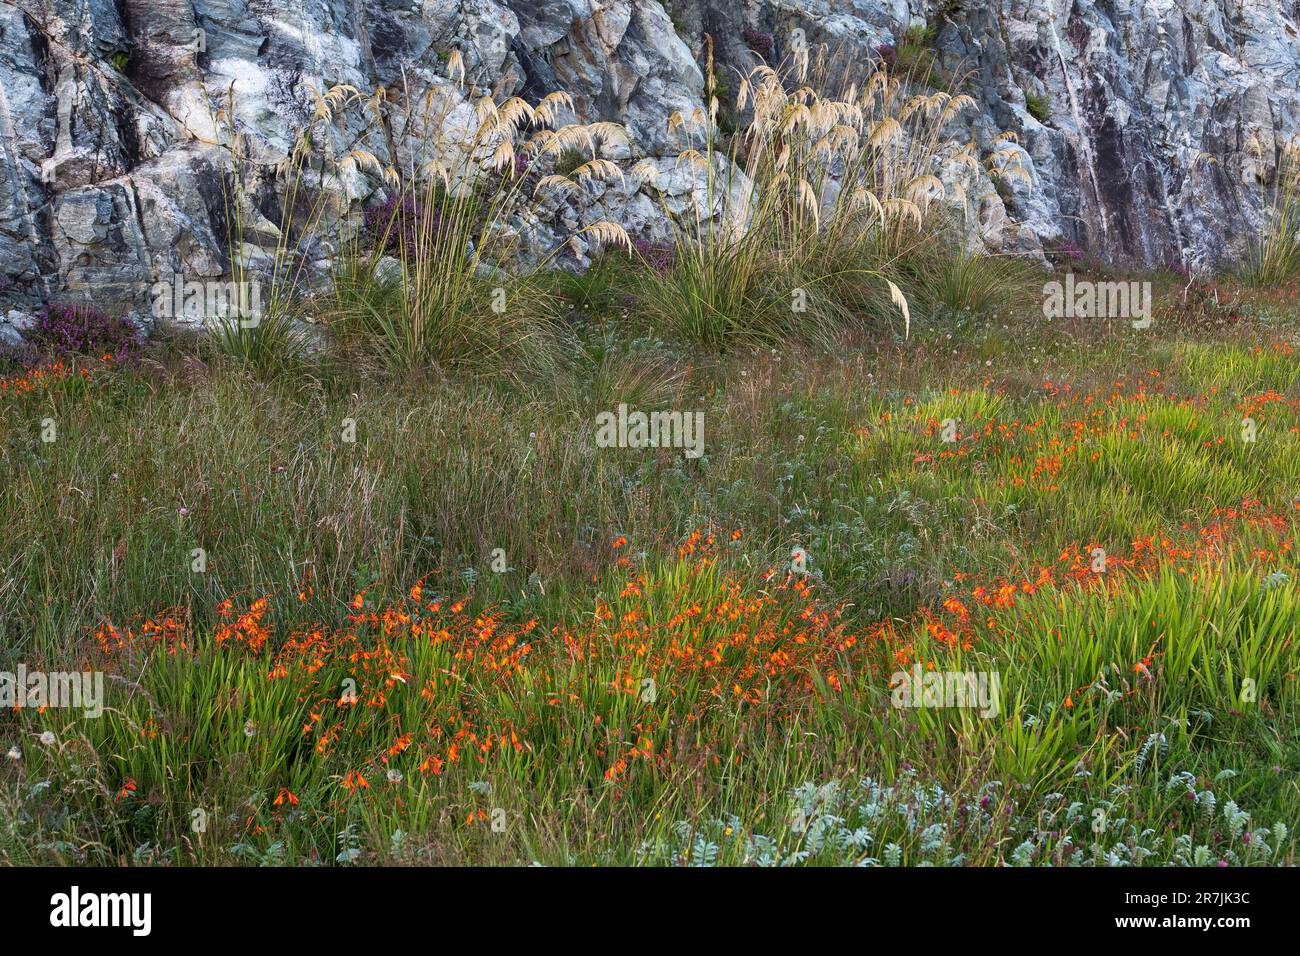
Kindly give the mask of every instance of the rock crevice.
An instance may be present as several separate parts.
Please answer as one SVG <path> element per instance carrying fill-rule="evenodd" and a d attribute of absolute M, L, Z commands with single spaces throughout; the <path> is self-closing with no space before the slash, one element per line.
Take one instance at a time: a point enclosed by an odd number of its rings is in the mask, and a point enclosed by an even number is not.
<path fill-rule="evenodd" d="M 1077 247 L 1120 265 L 1209 269 L 1241 253 L 1258 229 L 1283 144 L 1300 129 L 1300 23 L 1296 5 L 1276 0 L 1012 0 L 930 2 L 831 0 L 329 0 L 0 0 L 0 315 L 58 298 L 138 310 L 148 287 L 162 275 L 221 276 L 231 232 L 219 203 L 230 164 L 218 117 L 240 132 L 252 161 L 270 167 L 282 159 L 313 112 L 313 91 L 344 83 L 368 94 L 382 86 L 407 103 L 447 83 L 448 63 L 458 54 L 474 92 L 536 100 L 558 89 L 573 94 L 578 119 L 615 121 L 628 129 L 628 146 L 605 146 L 608 159 L 655 159 L 679 196 L 692 195 L 690 183 L 675 183 L 670 161 L 680 147 L 666 120 L 704 105 L 704 35 L 711 35 L 721 74 L 787 55 L 796 35 L 834 52 L 836 63 L 864 73 L 878 57 L 922 59 L 936 68 L 929 80 L 958 86 L 977 101 L 952 136 L 1014 153 L 1022 175 L 1002 181 L 982 169 L 960 184 L 969 242 L 996 251 L 1036 254 L 1056 246 Z M 651 185 L 610 186 L 587 199 L 593 208 L 555 208 L 556 231 L 537 223 L 537 241 L 553 241 L 561 226 L 614 218 L 635 236 L 662 237 L 668 227 Z M 376 134 L 335 123 L 336 149 L 358 146 L 402 168 L 404 123 L 394 117 Z M 266 176 L 243 201 L 264 230 L 278 200 Z M 343 204 L 364 202 L 380 185 L 361 176 L 339 184 Z"/>

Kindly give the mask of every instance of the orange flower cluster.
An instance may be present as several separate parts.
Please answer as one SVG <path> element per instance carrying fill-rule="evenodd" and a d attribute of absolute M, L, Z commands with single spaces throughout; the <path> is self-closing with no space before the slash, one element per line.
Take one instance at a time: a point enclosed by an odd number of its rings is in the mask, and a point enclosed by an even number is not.
<path fill-rule="evenodd" d="M 31 368 L 8 376 L 0 377 L 0 397 L 7 395 L 23 395 L 47 388 L 75 374 L 88 378 L 93 374 L 94 368 L 83 366 L 75 368 L 60 360 Z M 110 353 L 99 358 L 100 365 L 112 365 L 113 357 Z"/>
<path fill-rule="evenodd" d="M 951 646 L 971 647 L 977 627 L 971 608 L 983 608 L 982 623 L 988 631 L 998 631 L 997 612 L 1014 608 L 1020 596 L 1031 596 L 1045 588 L 1059 588 L 1070 584 L 1086 587 L 1114 587 L 1133 576 L 1149 576 L 1162 567 L 1171 567 L 1178 573 L 1192 576 L 1221 562 L 1229 546 L 1229 540 L 1251 530 L 1272 547 L 1258 544 L 1247 552 L 1252 560 L 1265 564 L 1281 562 L 1293 549 L 1293 530 L 1300 513 L 1300 501 L 1294 505 L 1291 515 L 1268 511 L 1258 500 L 1248 499 L 1235 508 L 1214 508 L 1210 522 L 1200 527 L 1185 522 L 1176 532 L 1144 534 L 1132 542 L 1127 555 L 1107 552 L 1099 563 L 1097 542 L 1069 544 L 1060 550 L 1056 567 L 1040 566 L 1010 577 L 988 580 L 969 572 L 957 572 L 954 578 L 964 589 L 944 596 L 940 604 L 943 615 L 924 609 L 919 613 L 931 636 Z M 896 650 L 900 662 L 911 663 L 909 647 Z"/>
<path fill-rule="evenodd" d="M 339 626 L 276 627 L 270 598 L 260 597 L 241 610 L 233 599 L 221 603 L 210 637 L 196 638 L 173 611 L 123 631 L 106 622 L 98 631 L 99 645 L 109 657 L 157 647 L 172 655 L 237 654 L 258 662 L 249 694 L 276 693 L 283 706 L 300 708 L 300 729 L 310 758 L 328 762 L 347 797 L 369 797 L 376 772 L 391 782 L 504 759 L 532 762 L 541 748 L 582 748 L 607 781 L 622 781 L 637 770 L 665 774 L 686 757 L 716 760 L 728 744 L 719 731 L 753 715 L 766 721 L 792 717 L 814 703 L 852 690 L 855 681 L 876 680 L 892 665 L 910 666 L 917 658 L 914 640 L 920 632 L 947 646 L 970 648 L 981 635 L 1000 631 L 998 618 L 1038 591 L 1067 586 L 1106 587 L 1170 564 L 1191 575 L 1222 556 L 1229 536 L 1249 530 L 1260 543 L 1257 557 L 1278 560 L 1289 553 L 1295 516 L 1271 513 L 1255 500 L 1217 511 L 1207 525 L 1139 537 L 1124 554 L 1106 554 L 1105 573 L 1096 571 L 1095 542 L 1062 547 L 1056 563 L 993 579 L 958 572 L 958 587 L 910 621 L 854 626 L 837 607 L 820 600 L 809 577 L 770 569 L 758 579 L 724 570 L 718 550 L 729 545 L 728 537 L 700 531 L 690 534 L 667 565 L 631 568 L 591 608 L 547 629 L 533 619 L 513 623 L 496 610 L 472 611 L 465 602 L 428 598 L 422 583 L 387 603 L 362 593 L 351 600 Z"/>
<path fill-rule="evenodd" d="M 399 602 L 375 609 L 366 608 L 363 594 L 343 627 L 315 626 L 284 631 L 274 626 L 271 598 L 261 596 L 241 611 L 232 597 L 218 605 L 210 639 L 196 638 L 173 610 L 126 629 L 105 621 L 95 633 L 99 646 L 112 659 L 160 647 L 167 655 L 237 654 L 264 662 L 266 686 L 285 685 L 302 711 L 301 731 L 318 759 L 328 760 L 341 751 L 340 742 L 380 737 L 389 741 L 368 758 L 366 767 L 349 767 L 340 773 L 342 787 L 349 795 L 370 789 L 367 774 L 394 761 L 407 761 L 421 772 L 435 774 L 470 757 L 481 763 L 500 751 L 522 752 L 526 746 L 510 718 L 482 713 L 482 695 L 499 685 L 519 694 L 536 621 L 508 628 L 496 614 L 470 615 L 463 603 L 421 602 L 420 584 Z M 297 798 L 285 790 L 275 802 L 296 804 Z M 418 661 L 421 681 L 413 676 Z"/>
<path fill-rule="evenodd" d="M 440 774 L 465 761 L 480 764 L 509 753 L 527 759 L 537 740 L 562 738 L 589 748 L 609 779 L 620 779 L 638 761 L 660 771 L 672 760 L 681 726 L 759 706 L 765 714 L 789 713 L 817 697 L 844 691 L 847 673 L 871 666 L 859 657 L 888 636 L 885 624 L 858 633 L 847 626 L 839 610 L 820 602 L 807 578 L 770 571 L 759 582 L 717 568 L 717 547 L 740 538 L 697 532 L 684 539 L 676 562 L 661 570 L 634 569 L 576 625 L 558 624 L 546 632 L 533 620 L 511 624 L 493 609 L 474 613 L 461 601 L 427 600 L 420 584 L 392 603 L 361 596 L 350 602 L 344 626 L 276 627 L 271 598 L 261 596 L 243 608 L 232 598 L 219 604 L 210 637 L 194 634 L 175 610 L 128 629 L 105 622 L 96 633 L 100 648 L 110 657 L 161 648 L 169 655 L 240 655 L 262 664 L 253 674 L 267 692 L 301 709 L 300 729 L 315 759 L 334 762 L 343 790 L 352 797 L 368 792 L 375 772 Z M 357 761 L 358 740 L 373 748 Z M 586 727 L 586 740 L 571 735 L 574 726 Z"/>
<path fill-rule="evenodd" d="M 47 387 L 54 382 L 67 378 L 72 373 L 70 368 L 60 361 L 41 366 L 35 367 L 23 372 L 0 378 L 0 395 L 11 394 L 22 395 Z"/>
<path fill-rule="evenodd" d="M 1154 398 L 1178 407 L 1204 411 L 1219 390 L 1213 387 L 1197 398 L 1178 399 L 1166 386 L 1159 370 L 1150 370 L 1135 381 L 1117 380 L 1107 389 L 1077 392 L 1067 383 L 1045 382 L 1043 392 L 1068 414 L 1051 432 L 1042 418 L 1032 421 L 989 419 L 965 421 L 937 451 L 919 451 L 911 457 L 912 464 L 936 469 L 955 466 L 980 468 L 995 463 L 1001 468 L 994 481 L 997 487 L 1031 487 L 1050 492 L 1060 491 L 1060 479 L 1085 461 L 1097 461 L 1101 458 L 1100 442 L 1105 439 L 1138 440 L 1149 417 L 1147 411 L 1127 412 L 1131 406 L 1146 407 Z M 1241 417 L 1260 418 L 1265 411 L 1279 412 L 1291 432 L 1300 432 L 1300 402 L 1272 389 L 1248 396 L 1236 407 L 1240 415 L 1221 423 L 1224 434 L 1200 441 L 1203 446 L 1225 446 L 1239 430 Z M 927 440 L 939 436 L 942 424 L 937 418 L 927 417 L 916 424 Z M 1161 437 L 1170 438 L 1170 429 L 1164 429 Z"/>
<path fill-rule="evenodd" d="M 1286 395 L 1273 389 L 1269 389 L 1262 392 L 1247 396 L 1242 403 L 1238 406 L 1243 416 L 1251 418 L 1259 417 L 1262 412 L 1272 406 L 1280 410 L 1289 411 L 1293 416 L 1300 411 L 1300 400 L 1288 399 Z"/>

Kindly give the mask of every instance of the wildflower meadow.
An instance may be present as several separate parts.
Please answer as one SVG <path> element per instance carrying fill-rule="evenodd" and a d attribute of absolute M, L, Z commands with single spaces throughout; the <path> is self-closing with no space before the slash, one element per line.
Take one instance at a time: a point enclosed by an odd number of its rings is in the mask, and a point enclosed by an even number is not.
<path fill-rule="evenodd" d="M 313 129 L 382 111 L 383 97 L 348 87 L 323 91 L 288 159 L 270 173 L 301 194 L 282 233 L 318 231 L 338 251 L 327 283 L 309 282 L 290 242 L 259 279 L 257 311 L 206 315 L 202 330 L 160 320 L 147 335 L 94 303 L 55 303 L 0 362 L 0 863 L 54 866 L 466 866 L 1269 867 L 1294 865 L 1300 813 L 1300 485 L 1300 327 L 1293 188 L 1241 267 L 1196 275 L 1103 265 L 1071 250 L 1027 258 L 970 251 L 942 196 L 964 166 L 1014 181 L 1014 134 L 954 150 L 940 134 L 970 98 L 908 82 L 883 59 L 861 83 L 829 83 L 805 63 L 730 79 L 737 117 L 727 137 L 713 135 L 717 114 L 673 114 L 679 165 L 704 171 L 701 205 L 672 211 L 673 239 L 649 241 L 611 220 L 577 224 L 563 242 L 529 258 L 520 249 L 536 206 L 664 170 L 604 158 L 625 134 L 616 124 L 569 122 L 567 96 L 477 102 L 475 127 L 449 127 L 436 96 L 406 118 L 415 159 L 387 168 L 368 151 L 325 156 Z M 325 186 L 327 171 L 372 173 L 385 187 L 345 232 Z M 1141 314 L 1105 298 L 1111 284 L 1146 284 Z"/>

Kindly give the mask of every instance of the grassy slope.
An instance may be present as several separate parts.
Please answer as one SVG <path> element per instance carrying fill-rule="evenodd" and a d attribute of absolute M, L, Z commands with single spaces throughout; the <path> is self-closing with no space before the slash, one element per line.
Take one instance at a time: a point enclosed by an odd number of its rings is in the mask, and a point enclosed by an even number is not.
<path fill-rule="evenodd" d="M 774 859 L 1001 862 L 1291 860 L 1291 836 L 1263 828 L 1300 819 L 1296 701 L 1295 467 L 1300 410 L 1293 302 L 1247 307 L 1244 321 L 1167 309 L 1147 333 L 1089 321 L 1048 324 L 1028 315 L 972 326 L 915 324 L 913 342 L 865 341 L 824 354 L 785 351 L 721 359 L 591 324 L 563 375 L 545 383 L 366 383 L 335 374 L 268 385 L 234 370 L 178 362 L 79 374 L 0 395 L 0 667 L 94 663 L 119 673 L 104 720 L 21 712 L 0 722 L 0 742 L 24 754 L 4 764 L 0 860 L 593 862 Z M 986 721 L 968 711 L 891 709 L 889 674 L 913 662 L 1000 673 L 1004 713 Z M 704 411 L 707 456 L 594 448 L 594 415 L 617 405 Z M 793 548 L 807 549 L 808 575 L 786 573 Z M 1090 572 L 1095 548 L 1107 551 L 1106 575 Z M 205 550 L 207 573 L 191 572 L 193 548 Z M 57 441 L 39 440 L 45 418 L 57 422 Z M 1257 441 L 1242 441 L 1244 416 L 1256 421 Z M 494 548 L 503 548 L 509 571 L 492 571 Z M 352 678 L 359 701 L 338 703 Z"/>

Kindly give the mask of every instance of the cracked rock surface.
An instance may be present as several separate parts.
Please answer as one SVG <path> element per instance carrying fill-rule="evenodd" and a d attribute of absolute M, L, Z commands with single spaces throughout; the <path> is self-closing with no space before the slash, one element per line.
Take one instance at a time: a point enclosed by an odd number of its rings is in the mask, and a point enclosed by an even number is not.
<path fill-rule="evenodd" d="M 1016 133 L 1024 177 L 995 185 L 982 170 L 961 183 L 968 243 L 997 251 L 1037 254 L 1047 245 L 1070 243 L 1117 264 L 1206 268 L 1239 254 L 1257 229 L 1282 143 L 1300 129 L 1300 4 L 1275 0 L 1010 0 L 926 2 L 847 0 L 235 0 L 0 0 L 0 336 L 7 335 L 44 301 L 92 300 L 104 308 L 141 311 L 152 283 L 178 272 L 196 280 L 224 276 L 232 242 L 226 214 L 231 177 L 217 118 L 226 110 L 256 160 L 270 167 L 282 159 L 313 110 L 312 92 L 345 83 L 367 93 L 381 86 L 415 99 L 429 88 L 448 90 L 448 59 L 457 50 L 473 92 L 537 99 L 557 89 L 572 93 L 580 120 L 614 120 L 627 128 L 630 142 L 607 155 L 618 162 L 654 158 L 661 174 L 647 183 L 614 184 L 544 211 L 553 219 L 530 224 L 527 239 L 541 247 L 574 227 L 609 217 L 624 224 L 634 237 L 664 238 L 664 196 L 683 206 L 702 194 L 671 162 L 679 148 L 667 130 L 667 116 L 702 105 L 704 36 L 711 35 L 722 67 L 746 68 L 758 53 L 779 60 L 797 35 L 830 48 L 853 69 L 922 35 L 945 76 L 976 98 L 953 137 L 989 147 L 1004 130 Z M 239 239 L 249 261 L 277 243 L 281 209 L 271 176 L 253 185 Z M 384 164 L 401 162 L 400 129 L 361 143 Z M 378 182 L 360 174 L 337 185 L 342 208 L 372 196 Z M 355 146 L 359 131 L 342 120 L 332 129 L 340 151 Z M 325 263 L 329 250 L 303 249 L 302 256 Z"/>

